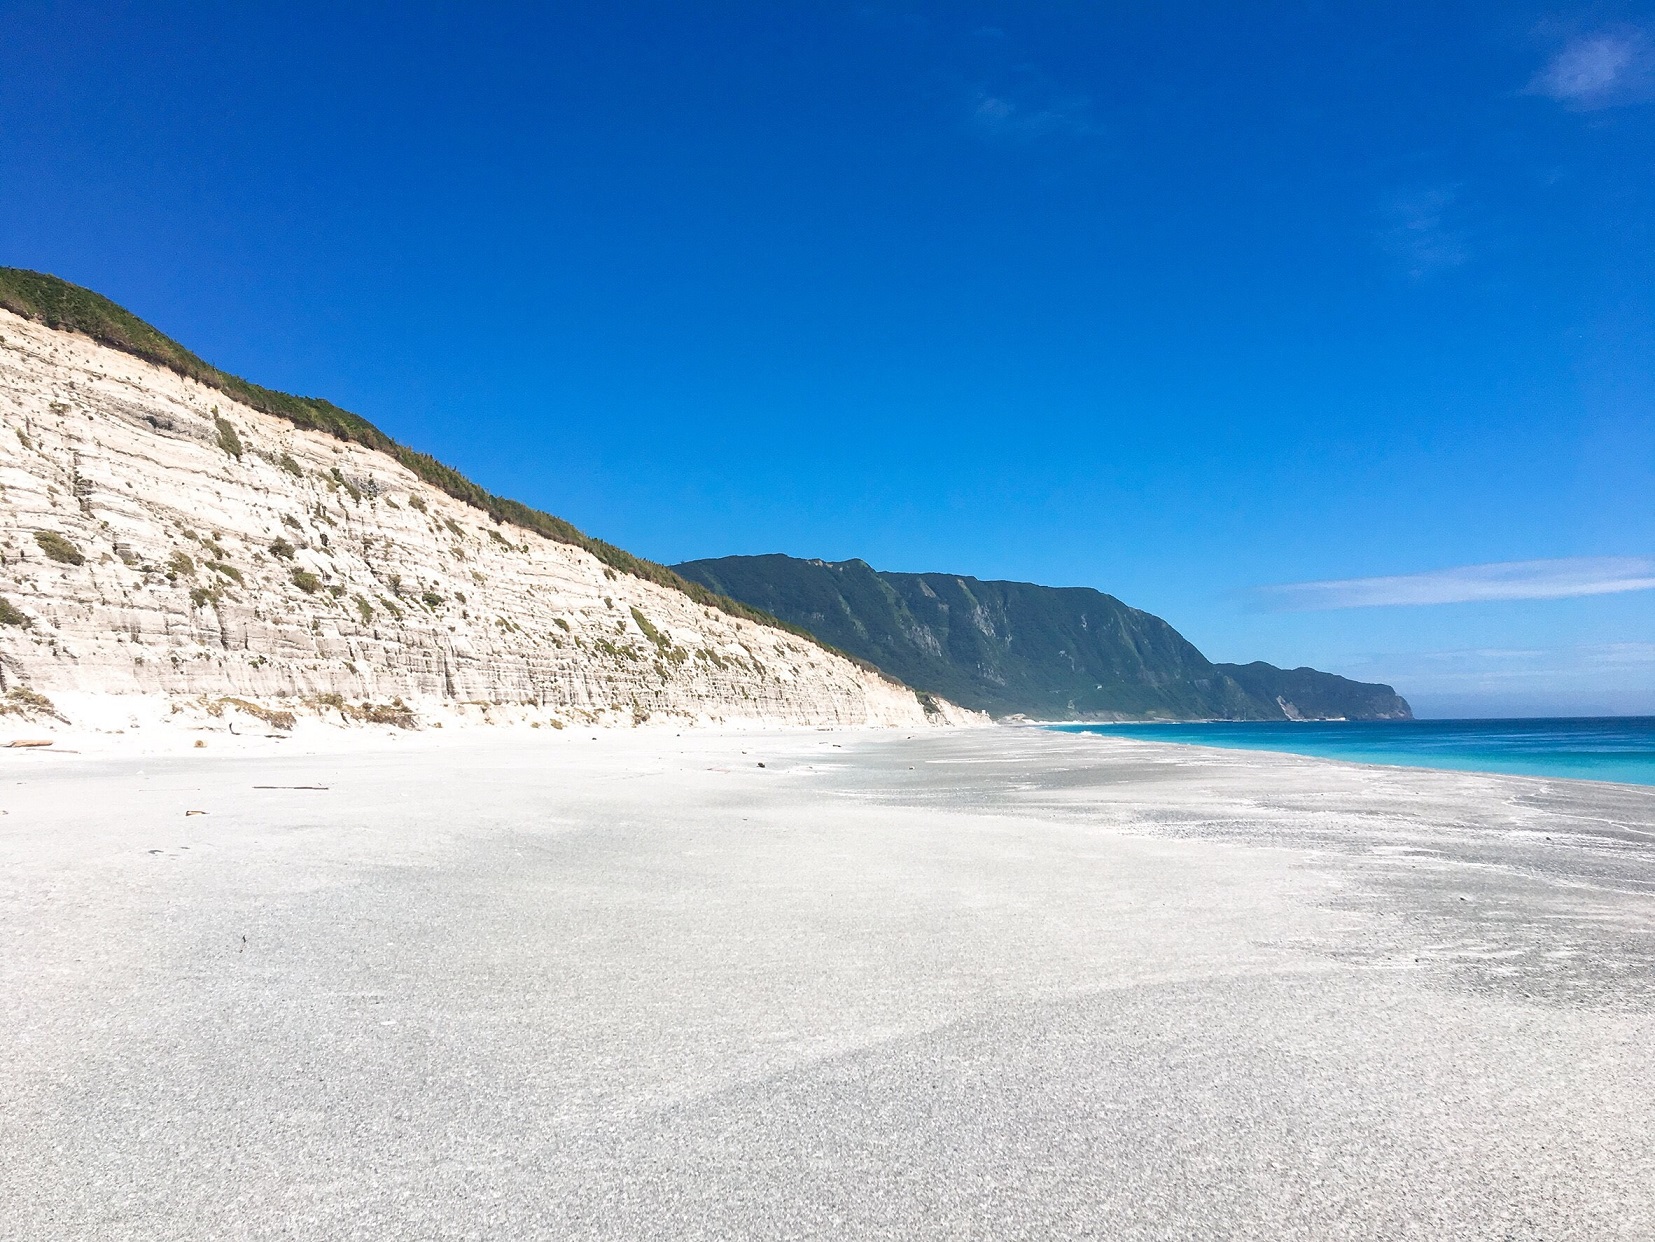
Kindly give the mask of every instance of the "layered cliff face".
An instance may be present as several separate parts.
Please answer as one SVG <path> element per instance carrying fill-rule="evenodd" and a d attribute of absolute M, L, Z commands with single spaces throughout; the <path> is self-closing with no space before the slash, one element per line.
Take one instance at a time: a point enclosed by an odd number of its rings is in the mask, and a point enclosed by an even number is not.
<path fill-rule="evenodd" d="M 0 687 L 17 704 L 54 692 L 143 693 L 199 702 L 230 695 L 268 707 L 316 707 L 405 721 L 395 700 L 418 713 L 457 703 L 524 705 L 553 722 L 625 723 L 662 719 L 910 726 L 965 718 L 797 635 L 698 603 L 677 590 L 615 570 L 584 550 L 491 518 L 425 483 L 388 455 L 262 414 L 218 390 L 90 340 L 0 310 Z"/>
<path fill-rule="evenodd" d="M 828 562 L 773 555 L 693 561 L 673 567 L 685 577 L 780 617 L 920 688 L 983 712 L 1047 719 L 1409 719 L 1409 705 L 1388 686 L 1360 683 L 1308 668 L 1281 670 L 1267 664 L 1215 665 L 1164 620 L 1090 588 L 1058 588 L 937 573 L 915 574 L 875 571 L 863 561 Z"/>

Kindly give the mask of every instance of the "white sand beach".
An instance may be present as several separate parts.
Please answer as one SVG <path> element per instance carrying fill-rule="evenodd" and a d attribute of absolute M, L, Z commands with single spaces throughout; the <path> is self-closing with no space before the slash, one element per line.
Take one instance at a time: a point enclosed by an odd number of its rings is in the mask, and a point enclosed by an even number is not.
<path fill-rule="evenodd" d="M 1640 1238 L 1655 1237 L 1655 789 L 1379 768 L 1012 729 L 723 731 L 429 732 L 340 751 L 302 741 L 165 753 L 0 750 L 0 1149 L 0 1237 L 10 1238 Z"/>

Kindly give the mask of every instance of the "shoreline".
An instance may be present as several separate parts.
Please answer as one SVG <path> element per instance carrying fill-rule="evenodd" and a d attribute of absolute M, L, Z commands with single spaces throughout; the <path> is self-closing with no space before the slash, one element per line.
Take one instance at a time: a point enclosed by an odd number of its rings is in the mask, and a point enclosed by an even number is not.
<path fill-rule="evenodd" d="M 1025 733 L 1125 742 L 1133 746 L 1173 748 L 1174 751 L 1213 752 L 1217 756 L 1247 755 L 1356 768 L 1655 790 L 1655 782 L 1408 762 L 1252 746 L 1224 745 L 1213 741 L 1132 737 L 1133 725 L 1146 728 L 1261 723 L 1273 728 L 1290 722 L 979 722 L 915 725 L 784 723 L 766 720 L 659 718 L 637 723 L 608 718 L 586 721 L 553 720 L 531 706 L 437 701 L 409 704 L 419 722 L 410 728 L 354 720 L 338 712 L 293 713 L 295 722 L 282 730 L 236 706 L 241 701 L 208 697 L 60 693 L 55 700 L 73 714 L 70 720 L 0 715 L 0 753 L 116 758 L 206 754 L 326 756 L 331 754 L 389 754 L 537 741 L 554 746 L 557 740 L 636 733 L 767 738 L 833 732 L 860 737 L 975 731 Z M 1561 720 L 1644 720 L 1647 717 L 1555 718 Z M 1293 725 L 1352 722 L 1291 722 Z M 1440 722 L 1358 722 L 1388 724 Z"/>
<path fill-rule="evenodd" d="M 797 724 L 771 721 L 658 718 L 638 723 L 605 718 L 588 721 L 556 721 L 531 706 L 433 701 L 409 705 L 419 722 L 412 727 L 367 723 L 336 712 L 293 713 L 294 723 L 278 730 L 250 711 L 268 709 L 232 698 L 60 693 L 56 700 L 73 715 L 69 720 L 0 715 L 0 753 L 116 758 L 214 754 L 267 755 L 389 754 L 404 751 L 440 752 L 474 745 L 509 745 L 537 740 L 553 746 L 559 738 L 659 733 L 753 737 L 834 732 L 853 737 L 968 732 L 1045 734 L 1227 756 L 1246 755 L 1355 768 L 1505 778 L 1522 781 L 1655 791 L 1655 783 L 1610 778 L 1359 757 L 1194 740 L 1136 737 L 1130 729 L 1239 722 L 1001 722 L 927 725 Z M 1641 720 L 1645 717 L 1586 718 L 1591 721 Z M 1261 722 L 1273 728 L 1287 722 Z"/>
<path fill-rule="evenodd" d="M 1569 756 L 1577 754 L 1583 757 L 1597 752 L 1562 752 L 1563 760 L 1551 759 L 1552 769 L 1528 756 L 1467 755 L 1439 752 L 1417 756 L 1389 751 L 1368 756 L 1355 747 L 1342 749 L 1335 744 L 1322 749 L 1294 749 L 1286 742 L 1279 746 L 1251 742 L 1246 744 L 1199 737 L 1135 737 L 1115 731 L 1118 726 L 1069 722 L 1049 729 L 1070 736 L 1103 738 L 1118 737 L 1134 742 L 1263 755 L 1288 756 L 1331 763 L 1428 771 L 1507 776 L 1523 779 L 1617 785 L 1638 788 L 1655 788 L 1655 767 L 1646 779 L 1628 779 L 1623 775 L 1589 775 L 1570 768 Z M 1655 721 L 1651 716 L 1612 717 L 1479 719 L 1403 722 L 1378 721 L 1268 722 L 1182 722 L 1145 727 L 1171 729 L 1200 729 L 1212 724 L 1245 726 L 1257 724 L 1264 728 L 1295 728 L 1316 724 L 1337 725 L 1345 729 L 1408 723 L 1426 726 L 1419 737 L 1436 737 L 1428 726 L 1455 727 L 1506 726 L 1506 730 L 1564 724 L 1614 725 L 1626 721 L 1628 726 Z M 1643 752 L 1631 751 L 1623 764 Z"/>

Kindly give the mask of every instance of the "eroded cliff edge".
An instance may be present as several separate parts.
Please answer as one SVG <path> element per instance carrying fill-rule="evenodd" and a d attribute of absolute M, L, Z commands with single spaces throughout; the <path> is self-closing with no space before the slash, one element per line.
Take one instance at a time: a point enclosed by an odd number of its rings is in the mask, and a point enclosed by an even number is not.
<path fill-rule="evenodd" d="M 680 591 L 618 570 L 582 548 L 494 518 L 434 487 L 386 453 L 255 410 L 215 387 L 81 336 L 0 310 L 0 687 L 24 711 L 29 693 L 147 694 L 200 704 L 225 695 L 295 709 L 395 712 L 398 700 L 413 713 L 466 703 L 512 707 L 552 722 L 633 723 L 653 720 L 910 726 L 970 719 L 793 633 L 698 602 Z"/>

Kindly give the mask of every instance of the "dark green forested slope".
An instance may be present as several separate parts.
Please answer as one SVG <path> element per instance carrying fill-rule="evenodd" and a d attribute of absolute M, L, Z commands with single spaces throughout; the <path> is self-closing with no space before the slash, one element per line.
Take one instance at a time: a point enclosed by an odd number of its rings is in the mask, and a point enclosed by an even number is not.
<path fill-rule="evenodd" d="M 808 629 L 828 644 L 867 660 L 911 686 L 999 716 L 1020 714 L 1039 719 L 1175 718 L 1280 719 L 1289 717 L 1406 718 L 1411 710 L 1389 687 L 1355 682 L 1308 668 L 1285 671 L 1266 664 L 1214 665 L 1165 621 L 1090 588 L 1055 588 L 942 574 L 881 573 L 859 560 L 834 563 L 772 555 L 691 561 L 674 567 L 680 575 Z"/>
<path fill-rule="evenodd" d="M 1306 719 L 1409 719 L 1412 714 L 1407 702 L 1388 685 L 1359 682 L 1307 667 L 1283 670 L 1263 661 L 1243 665 L 1220 663 L 1215 666 L 1256 698 L 1273 701 L 1280 699 L 1292 705 L 1296 713 Z"/>

